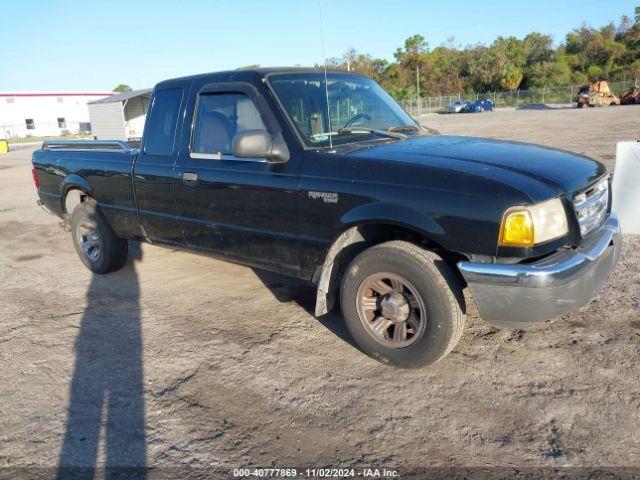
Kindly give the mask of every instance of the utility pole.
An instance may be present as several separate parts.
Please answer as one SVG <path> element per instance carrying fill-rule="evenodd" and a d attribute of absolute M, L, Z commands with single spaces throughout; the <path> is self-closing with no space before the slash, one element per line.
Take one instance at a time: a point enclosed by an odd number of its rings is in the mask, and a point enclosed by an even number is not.
<path fill-rule="evenodd" d="M 420 94 L 419 75 L 419 65 L 417 65 L 416 68 L 416 82 L 417 102 L 417 107 L 418 115 L 420 115 L 421 108 L 420 107 Z"/>

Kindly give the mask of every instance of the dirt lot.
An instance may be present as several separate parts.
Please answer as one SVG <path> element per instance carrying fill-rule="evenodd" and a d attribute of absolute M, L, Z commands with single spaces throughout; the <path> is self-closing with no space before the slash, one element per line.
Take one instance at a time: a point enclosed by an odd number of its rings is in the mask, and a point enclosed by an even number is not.
<path fill-rule="evenodd" d="M 415 371 L 397 370 L 372 361 L 353 347 L 338 315 L 317 319 L 311 314 L 314 291 L 273 275 L 203 257 L 143 245 L 125 270 L 102 277 L 90 275 L 77 258 L 69 236 L 58 227 L 56 219 L 38 209 L 29 166 L 30 149 L 0 157 L 0 467 L 76 465 L 81 466 L 183 466 L 226 470 L 248 466 L 395 466 L 403 473 L 430 466 L 634 466 L 640 468 L 640 238 L 627 237 L 623 258 L 601 294 L 579 311 L 538 325 L 527 331 L 496 331 L 480 319 L 470 304 L 466 332 L 454 352 L 433 368 Z M 615 141 L 636 138 L 640 132 L 640 107 L 623 107 L 592 110 L 522 111 L 424 117 L 425 123 L 445 133 L 460 133 L 531 141 L 588 154 L 613 167 Z"/>

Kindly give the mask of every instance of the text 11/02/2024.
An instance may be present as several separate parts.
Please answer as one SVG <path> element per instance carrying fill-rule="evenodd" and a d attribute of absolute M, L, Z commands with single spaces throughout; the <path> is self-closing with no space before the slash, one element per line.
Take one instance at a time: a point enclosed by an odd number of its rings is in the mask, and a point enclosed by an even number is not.
<path fill-rule="evenodd" d="M 297 477 L 304 478 L 355 478 L 359 477 L 364 478 L 398 478 L 399 474 L 397 470 L 381 468 L 365 468 L 361 469 L 345 468 L 307 468 L 303 469 L 289 468 L 244 468 L 233 470 L 233 476 L 237 478 L 249 478 L 253 477 L 262 478 L 293 478 Z"/>

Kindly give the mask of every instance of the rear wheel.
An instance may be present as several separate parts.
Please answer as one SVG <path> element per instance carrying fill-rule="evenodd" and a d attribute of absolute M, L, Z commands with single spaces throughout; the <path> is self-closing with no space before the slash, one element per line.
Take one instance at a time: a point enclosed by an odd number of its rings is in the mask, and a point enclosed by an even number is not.
<path fill-rule="evenodd" d="M 410 243 L 402 241 L 391 241 L 369 248 L 360 254 L 352 261 L 344 275 L 341 290 L 341 305 L 346 324 L 355 341 L 364 352 L 382 362 L 405 368 L 414 368 L 436 363 L 451 351 L 461 337 L 465 322 L 464 301 L 460 287 L 453 272 L 439 256 Z"/>
<path fill-rule="evenodd" d="M 126 240 L 116 236 L 108 223 L 99 210 L 94 200 L 88 200 L 76 206 L 71 217 L 71 229 L 74 245 L 81 260 L 93 273 L 106 274 L 120 269 L 126 262 L 128 250 L 128 244 Z"/>

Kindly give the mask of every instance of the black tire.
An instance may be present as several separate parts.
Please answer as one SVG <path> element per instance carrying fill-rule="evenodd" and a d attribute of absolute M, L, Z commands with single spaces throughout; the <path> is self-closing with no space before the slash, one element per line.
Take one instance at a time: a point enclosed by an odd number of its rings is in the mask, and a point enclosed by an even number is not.
<path fill-rule="evenodd" d="M 344 272 L 341 288 L 341 308 L 348 329 L 359 347 L 368 355 L 384 363 L 404 368 L 418 368 L 436 363 L 448 354 L 461 338 L 465 323 L 465 309 L 464 298 L 458 281 L 454 273 L 441 257 L 416 245 L 403 241 L 391 241 L 371 247 L 356 256 Z M 424 327 L 404 329 L 404 336 L 408 331 L 417 332 L 409 345 L 394 347 L 388 346 L 389 338 L 378 338 L 372 327 L 364 326 L 376 323 L 362 320 L 359 311 L 359 292 L 368 291 L 375 295 L 375 305 L 381 305 L 386 299 L 372 290 L 366 290 L 365 286 L 379 275 L 384 277 L 385 273 L 406 280 L 405 285 L 399 289 L 412 299 L 414 294 L 409 289 L 415 289 L 425 313 L 417 312 L 424 322 Z M 385 317 L 382 309 L 373 311 L 371 306 L 366 313 L 376 318 Z M 395 323 L 383 336 L 395 331 Z M 412 305 L 417 303 L 414 298 Z"/>
<path fill-rule="evenodd" d="M 128 244 L 127 240 L 117 237 L 93 200 L 88 200 L 76 206 L 71 216 L 71 229 L 74 246 L 81 260 L 88 269 L 97 274 L 106 274 L 120 269 L 126 262 L 128 251 Z"/>

